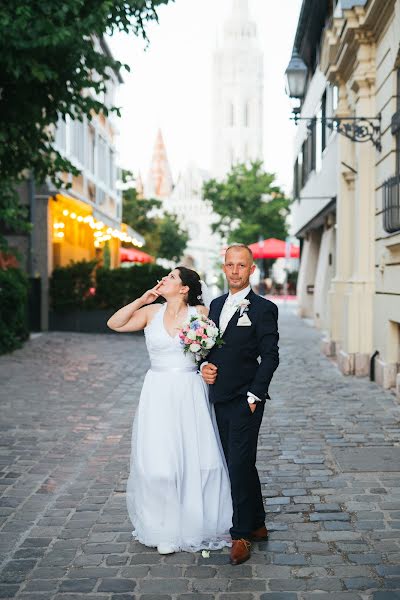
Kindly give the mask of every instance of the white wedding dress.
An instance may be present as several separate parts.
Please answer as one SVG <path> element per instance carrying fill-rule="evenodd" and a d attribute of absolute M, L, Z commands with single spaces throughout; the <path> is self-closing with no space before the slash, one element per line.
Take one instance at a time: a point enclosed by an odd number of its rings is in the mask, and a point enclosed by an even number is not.
<path fill-rule="evenodd" d="M 229 530 L 232 525 L 232 505 L 229 478 L 216 423 L 213 407 L 209 404 L 207 387 L 197 369 L 192 355 L 184 354 L 178 335 L 171 337 L 164 326 L 165 303 L 159 310 L 145 329 L 146 343 L 151 362 L 151 369 L 146 374 L 133 425 L 132 438 L 131 468 L 127 486 L 127 508 L 134 528 L 133 537 L 147 546 L 166 545 L 174 549 L 193 552 L 203 549 L 217 549 L 231 545 Z M 196 314 L 196 307 L 188 307 L 188 316 Z"/>

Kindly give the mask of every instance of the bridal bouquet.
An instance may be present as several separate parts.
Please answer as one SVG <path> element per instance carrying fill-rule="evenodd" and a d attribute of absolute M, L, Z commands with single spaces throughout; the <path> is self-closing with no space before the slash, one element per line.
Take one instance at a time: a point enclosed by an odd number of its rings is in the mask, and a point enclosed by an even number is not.
<path fill-rule="evenodd" d="M 220 346 L 224 343 L 220 331 L 213 321 L 204 315 L 199 314 L 191 317 L 189 321 L 185 323 L 179 333 L 179 339 L 185 353 L 190 352 L 195 355 L 196 361 L 206 356 L 214 345 Z"/>

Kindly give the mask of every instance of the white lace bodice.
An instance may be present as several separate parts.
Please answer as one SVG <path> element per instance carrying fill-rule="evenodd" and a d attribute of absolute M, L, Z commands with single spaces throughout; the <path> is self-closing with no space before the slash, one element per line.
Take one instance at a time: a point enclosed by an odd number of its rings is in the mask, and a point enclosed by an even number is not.
<path fill-rule="evenodd" d="M 151 364 L 151 367 L 164 369 L 185 368 L 195 366 L 195 359 L 192 353 L 185 354 L 179 339 L 178 333 L 172 338 L 167 331 L 164 324 L 164 316 L 167 304 L 165 302 L 161 307 L 148 325 L 144 330 L 146 342 Z M 188 306 L 188 318 L 197 314 L 196 307 L 192 306 Z"/>

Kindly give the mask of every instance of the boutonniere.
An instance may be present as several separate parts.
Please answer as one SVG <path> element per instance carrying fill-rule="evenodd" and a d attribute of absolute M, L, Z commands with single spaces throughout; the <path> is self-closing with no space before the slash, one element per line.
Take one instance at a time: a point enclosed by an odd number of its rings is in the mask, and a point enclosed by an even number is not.
<path fill-rule="evenodd" d="M 240 313 L 240 318 L 244 313 L 244 312 L 248 311 L 248 308 L 250 304 L 250 302 L 248 299 L 244 299 L 238 304 L 237 309 Z"/>

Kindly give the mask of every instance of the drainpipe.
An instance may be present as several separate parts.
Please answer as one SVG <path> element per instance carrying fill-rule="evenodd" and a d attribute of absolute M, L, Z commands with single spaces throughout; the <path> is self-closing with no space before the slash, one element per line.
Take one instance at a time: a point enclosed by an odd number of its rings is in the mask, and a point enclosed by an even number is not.
<path fill-rule="evenodd" d="M 375 362 L 374 364 L 375 358 L 378 354 L 379 356 L 379 352 L 380 351 L 376 350 L 371 357 L 370 362 L 370 371 L 369 373 L 370 381 L 375 381 Z"/>

